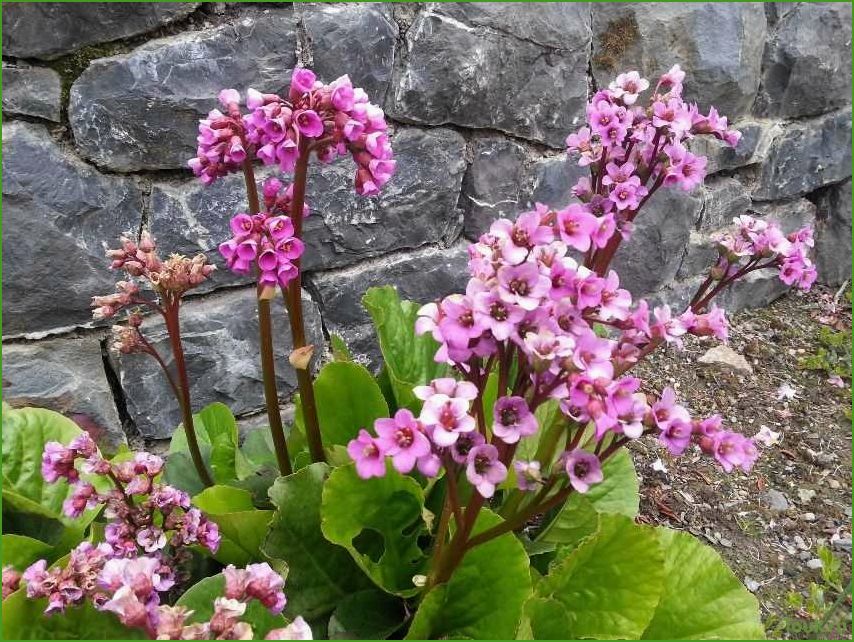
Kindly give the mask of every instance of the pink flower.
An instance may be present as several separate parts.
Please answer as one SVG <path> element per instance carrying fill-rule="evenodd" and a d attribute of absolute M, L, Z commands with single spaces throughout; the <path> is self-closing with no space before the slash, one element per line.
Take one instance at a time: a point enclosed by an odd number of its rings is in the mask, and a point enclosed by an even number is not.
<path fill-rule="evenodd" d="M 476 429 L 476 421 L 468 414 L 469 404 L 468 400 L 457 398 L 450 398 L 442 394 L 437 394 L 425 401 L 419 418 L 424 425 L 433 427 L 432 440 L 437 446 L 444 447 L 450 446 L 457 441 L 461 433 L 470 432 Z"/>
<path fill-rule="evenodd" d="M 572 486 L 577 492 L 582 493 L 588 492 L 590 486 L 600 482 L 604 479 L 599 458 L 593 454 L 578 448 L 566 454 L 564 464 Z"/>
<path fill-rule="evenodd" d="M 365 429 L 361 429 L 357 437 L 349 442 L 347 448 L 348 454 L 355 462 L 358 475 L 363 479 L 368 479 L 372 477 L 384 477 L 386 470 L 384 452 L 381 448 L 378 441 L 369 434 Z"/>
<path fill-rule="evenodd" d="M 501 267 L 498 272 L 499 287 L 498 294 L 506 303 L 515 304 L 525 310 L 533 310 L 538 307 L 542 299 L 548 294 L 550 287 L 550 280 L 538 270 L 536 265 L 529 263 L 525 263 L 518 265 Z"/>
<path fill-rule="evenodd" d="M 123 625 L 133 628 L 149 628 L 149 624 L 151 613 L 146 603 L 128 586 L 121 586 L 114 594 L 111 598 L 100 606 L 100 610 L 109 611 L 115 613 Z"/>
<path fill-rule="evenodd" d="M 410 411 L 404 408 L 397 411 L 393 419 L 376 419 L 374 427 L 378 437 L 376 442 L 381 450 L 387 455 L 391 456 L 394 467 L 400 472 L 405 474 L 410 472 L 415 466 L 417 460 L 431 452 L 431 446 L 429 441 L 422 431 L 421 426 Z"/>
<path fill-rule="evenodd" d="M 471 401 L 477 398 L 478 394 L 478 388 L 473 384 L 466 381 L 458 381 L 450 377 L 433 379 L 430 384 L 425 386 L 417 386 L 413 388 L 414 395 L 419 399 L 425 401 L 436 395 L 445 395 L 450 398 L 456 398 Z"/>
<path fill-rule="evenodd" d="M 642 199 L 648 194 L 648 190 L 640 184 L 640 179 L 636 176 L 631 176 L 627 181 L 614 184 L 609 196 L 610 200 L 614 203 L 618 210 L 636 210 L 640 205 Z"/>
<path fill-rule="evenodd" d="M 316 76 L 311 70 L 304 68 L 298 68 L 293 71 L 290 88 L 291 97 L 310 92 L 313 88 L 316 81 Z"/>
<path fill-rule="evenodd" d="M 619 74 L 609 87 L 614 97 L 622 100 L 625 105 L 633 105 L 637 100 L 639 94 L 649 88 L 649 81 L 641 77 L 637 71 L 632 71 Z"/>
<path fill-rule="evenodd" d="M 659 439 L 668 449 L 674 455 L 681 455 L 690 443 L 692 432 L 692 426 L 689 420 L 685 420 L 680 417 L 672 417 L 666 424 L 659 435 Z"/>
<path fill-rule="evenodd" d="M 598 227 L 598 221 L 584 205 L 572 204 L 562 210 L 557 211 L 556 228 L 562 241 L 568 245 L 582 252 L 586 252 L 592 243 L 591 238 Z"/>
<path fill-rule="evenodd" d="M 283 592 L 284 580 L 281 575 L 274 571 L 267 562 L 246 565 L 246 573 L 245 596 L 259 600 L 272 614 L 281 613 L 286 604 L 286 598 Z"/>
<path fill-rule="evenodd" d="M 321 136 L 324 130 L 324 126 L 322 121 L 316 112 L 312 110 L 302 110 L 294 113 L 294 121 L 301 134 L 308 137 L 313 138 Z"/>
<path fill-rule="evenodd" d="M 264 640 L 312 640 L 313 638 L 311 629 L 302 616 L 298 616 L 289 624 L 283 628 L 270 630 Z"/>
<path fill-rule="evenodd" d="M 730 472 L 736 467 L 740 468 L 745 472 L 749 472 L 758 457 L 758 451 L 753 441 L 737 433 L 722 431 L 713 437 L 712 449 L 714 456 L 725 472 Z"/>
<path fill-rule="evenodd" d="M 529 461 L 517 460 L 513 462 L 517 480 L 517 485 L 518 489 L 524 492 L 536 490 L 542 482 L 541 465 L 539 461 Z"/>
<path fill-rule="evenodd" d="M 690 416 L 687 410 L 676 403 L 676 396 L 673 388 L 667 387 L 662 392 L 660 399 L 652 405 L 652 412 L 654 421 L 660 430 L 664 431 L 675 421 L 689 425 L 689 437 L 690 435 Z"/>
<path fill-rule="evenodd" d="M 493 408 L 494 420 L 492 429 L 494 434 L 506 443 L 510 444 L 518 442 L 520 438 L 534 434 L 537 430 L 538 426 L 536 418 L 529 408 L 524 398 L 516 396 L 498 398 Z"/>
<path fill-rule="evenodd" d="M 489 330 L 497 340 L 503 341 L 509 338 L 515 331 L 517 325 L 525 316 L 525 310 L 514 304 L 503 301 L 496 292 L 492 291 L 475 293 L 473 310 L 475 323 Z"/>
<path fill-rule="evenodd" d="M 498 451 L 496 447 L 488 444 L 484 444 L 474 448 L 469 452 L 466 470 L 466 476 L 468 480 L 482 496 L 488 498 L 493 496 L 497 484 L 503 482 L 507 476 L 507 467 L 498 460 Z"/>

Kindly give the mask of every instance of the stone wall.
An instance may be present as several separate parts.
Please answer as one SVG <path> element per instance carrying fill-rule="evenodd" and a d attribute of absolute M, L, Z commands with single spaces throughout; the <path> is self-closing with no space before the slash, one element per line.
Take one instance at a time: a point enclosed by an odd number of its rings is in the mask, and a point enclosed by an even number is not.
<path fill-rule="evenodd" d="M 677 62 L 688 72 L 687 94 L 704 108 L 712 104 L 735 120 L 745 137 L 735 151 L 707 142 L 699 149 L 711 158 L 706 187 L 692 194 L 657 193 L 616 263 L 635 294 L 683 302 L 710 260 L 709 236 L 746 208 L 782 219 L 787 227 L 815 221 L 821 279 L 837 285 L 851 273 L 851 7 L 848 3 L 446 4 L 38 4 L 3 5 L 3 318 L 4 396 L 8 401 L 49 406 L 67 412 L 114 443 L 130 435 L 165 439 L 177 422 L 177 410 L 156 370 L 141 357 L 114 359 L 105 352 L 106 327 L 90 322 L 89 296 L 111 291 L 114 275 L 107 271 L 102 249 L 123 232 L 150 229 L 165 251 L 211 253 L 227 234 L 227 222 L 244 198 L 239 176 L 203 190 L 184 167 L 194 148 L 196 121 L 212 107 L 219 88 L 281 90 L 296 64 L 311 65 L 325 80 L 346 72 L 384 106 L 392 124 L 398 172 L 380 198 L 364 199 L 352 195 L 350 161 L 314 170 L 308 195 L 315 215 L 308 219 L 305 304 L 312 340 L 321 345 L 329 332 L 341 333 L 357 353 L 376 365 L 377 351 L 359 296 L 372 284 L 395 283 L 405 297 L 426 301 L 463 287 L 467 244 L 499 216 L 511 215 L 537 200 L 563 206 L 580 169 L 566 162 L 562 140 L 581 122 L 587 96 L 621 70 L 637 68 L 651 79 Z M 245 417 L 262 408 L 252 285 L 222 270 L 204 292 L 186 303 L 184 324 L 197 404 L 222 399 Z M 764 304 L 782 292 L 773 276 L 727 293 L 730 308 Z M 286 402 L 294 388 L 287 355 L 284 310 L 276 314 L 281 399 Z M 163 340 L 161 329 L 152 325 L 154 340 Z"/>

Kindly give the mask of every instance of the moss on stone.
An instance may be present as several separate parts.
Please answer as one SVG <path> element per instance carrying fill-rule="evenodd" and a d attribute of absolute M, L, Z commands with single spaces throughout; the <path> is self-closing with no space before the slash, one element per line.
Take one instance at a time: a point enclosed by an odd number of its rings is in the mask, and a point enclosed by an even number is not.
<path fill-rule="evenodd" d="M 626 51 L 639 37 L 639 33 L 637 23 L 633 15 L 629 15 L 622 18 L 609 22 L 605 31 L 598 37 L 601 50 L 594 58 L 594 65 L 608 70 L 614 70 L 620 59 Z"/>

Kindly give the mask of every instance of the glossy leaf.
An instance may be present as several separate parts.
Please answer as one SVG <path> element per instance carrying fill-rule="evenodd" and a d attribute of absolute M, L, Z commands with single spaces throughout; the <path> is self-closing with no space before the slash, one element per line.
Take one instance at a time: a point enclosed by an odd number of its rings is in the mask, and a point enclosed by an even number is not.
<path fill-rule="evenodd" d="M 378 586 L 389 592 L 404 596 L 414 595 L 417 591 L 412 581 L 413 576 L 423 573 L 426 558 L 418 543 L 419 538 L 426 529 L 423 512 L 424 502 L 423 490 L 413 478 L 401 475 L 388 463 L 385 477 L 363 480 L 359 478 L 353 464 L 334 469 L 324 485 L 322 499 L 322 531 L 327 539 L 346 548 L 357 562 Z"/>
<path fill-rule="evenodd" d="M 68 609 L 65 613 L 59 613 L 49 616 L 44 614 L 48 598 L 28 599 L 24 590 L 18 590 L 3 601 L 2 607 L 2 638 L 6 640 L 113 640 L 148 639 L 143 630 L 124 627 L 115 614 L 96 610 L 90 603 Z"/>
<path fill-rule="evenodd" d="M 664 551 L 665 580 L 663 593 L 653 618 L 643 634 L 643 639 L 764 639 L 764 631 L 759 614 L 759 605 L 755 597 L 744 587 L 715 550 L 699 541 L 690 534 L 660 527 L 656 530 Z"/>
<path fill-rule="evenodd" d="M 469 551 L 446 584 L 435 587 L 423 598 L 407 635 L 407 639 L 435 639 L 458 638 L 485 639 L 514 639 L 521 619 L 523 606 L 531 596 L 531 579 L 527 555 L 522 545 L 511 532 L 476 547 Z M 498 516 L 486 509 L 481 509 L 473 532 L 477 533 L 502 522 Z"/>
<path fill-rule="evenodd" d="M 664 587 L 664 556 L 655 529 L 636 525 L 629 517 L 613 514 L 601 514 L 598 532 L 585 540 L 567 556 L 553 564 L 548 574 L 536 586 L 537 597 L 551 599 L 561 604 L 566 615 L 567 629 L 560 633 L 560 639 L 594 638 L 598 639 L 639 638 L 651 621 Z M 532 631 L 547 630 L 555 634 L 553 623 L 542 622 L 533 612 Z"/>
<path fill-rule="evenodd" d="M 447 376 L 448 370 L 447 365 L 435 363 L 434 356 L 439 344 L 428 334 L 419 336 L 415 334 L 415 323 L 420 305 L 411 301 L 401 300 L 394 286 L 371 287 L 363 297 L 362 303 L 372 317 L 392 388 L 399 407 L 405 407 L 417 413 L 420 409 L 421 403 L 411 391 L 414 386 L 425 384 L 435 378 Z"/>
<path fill-rule="evenodd" d="M 343 598 L 334 611 L 329 621 L 328 634 L 330 639 L 357 639 L 370 640 L 385 639 L 402 626 L 406 616 L 406 608 L 402 600 L 375 588 L 353 593 Z"/>
<path fill-rule="evenodd" d="M 228 407 L 221 403 L 217 402 L 207 406 L 194 416 L 194 426 L 202 457 L 216 484 L 223 484 L 237 481 L 236 463 L 238 444 L 237 422 Z M 186 434 L 183 425 L 179 425 L 173 434 L 168 454 L 165 473 L 167 482 L 193 495 L 201 492 L 204 488 L 190 457 Z"/>
<path fill-rule="evenodd" d="M 328 541 L 321 532 L 321 503 L 323 486 L 330 468 L 324 463 L 314 463 L 287 477 L 280 477 L 269 491 L 273 503 L 277 507 L 262 549 L 267 556 L 282 560 L 289 568 L 287 582 L 289 602 L 287 608 L 287 614 L 300 615 L 311 620 L 329 613 L 348 595 L 373 585 L 356 564 L 346 549 Z"/>
<path fill-rule="evenodd" d="M 613 513 L 632 517 L 636 516 L 639 509 L 639 483 L 631 457 L 626 450 L 619 450 L 603 464 L 604 481 L 591 487 L 586 494 L 572 493 L 564 506 L 554 519 L 537 538 L 538 541 L 551 542 L 564 545 L 577 543 L 581 539 L 596 530 L 595 513 Z"/>
<path fill-rule="evenodd" d="M 250 491 L 222 485 L 214 485 L 193 498 L 193 504 L 203 511 L 207 516 L 219 526 L 221 537 L 220 547 L 212 557 L 223 564 L 233 564 L 237 567 L 264 560 L 260 550 L 274 511 L 255 509 Z"/>
<path fill-rule="evenodd" d="M 11 566 L 18 571 L 22 571 L 31 564 L 41 559 L 45 559 L 49 562 L 53 561 L 54 550 L 52 546 L 42 541 L 33 538 L 15 534 L 2 534 L 2 566 Z"/>
<path fill-rule="evenodd" d="M 63 480 L 52 483 L 45 481 L 41 471 L 42 454 L 46 443 L 56 441 L 66 445 L 83 432 L 73 421 L 56 412 L 40 408 L 30 408 L 14 409 L 4 403 L 2 415 L 2 431 L 3 437 L 2 460 L 3 492 L 15 505 L 16 509 L 70 522 L 63 516 L 62 504 L 70 493 L 69 483 Z"/>
<path fill-rule="evenodd" d="M 209 621 L 212 615 L 214 600 L 224 594 L 225 582 L 225 576 L 220 574 L 203 579 L 191 587 L 177 600 L 176 605 L 185 606 L 194 612 L 188 619 L 188 623 Z M 280 614 L 273 614 L 257 600 L 252 600 L 247 603 L 246 613 L 239 619 L 252 625 L 255 639 L 262 639 L 270 630 L 284 627 L 288 624 L 288 620 Z"/>
<path fill-rule="evenodd" d="M 388 406 L 378 385 L 366 368 L 354 362 L 330 362 L 322 368 L 314 384 L 319 422 L 324 446 L 328 448 L 334 445 L 345 445 L 357 435 L 361 428 L 372 430 L 374 421 L 378 418 L 389 416 Z M 298 408 L 295 419 L 300 431 L 305 434 L 302 415 Z"/>

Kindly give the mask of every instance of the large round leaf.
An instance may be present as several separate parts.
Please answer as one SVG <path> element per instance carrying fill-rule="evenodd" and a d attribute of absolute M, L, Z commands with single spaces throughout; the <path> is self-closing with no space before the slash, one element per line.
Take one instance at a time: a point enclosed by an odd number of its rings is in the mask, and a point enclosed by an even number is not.
<path fill-rule="evenodd" d="M 401 599 L 374 588 L 353 593 L 343 598 L 336 608 L 329 621 L 328 632 L 330 639 L 357 639 L 370 640 L 385 639 L 402 626 L 406 616 L 406 607 Z"/>
<path fill-rule="evenodd" d="M 448 582 L 432 589 L 423 599 L 407 635 L 407 639 L 434 639 L 457 638 L 488 639 L 513 639 L 520 623 L 523 606 L 531 594 L 531 579 L 527 554 L 521 544 L 511 532 L 491 540 L 468 551 Z M 493 527 L 503 520 L 484 508 L 478 516 L 473 533 Z"/>
<path fill-rule="evenodd" d="M 287 613 L 313 620 L 332 611 L 340 601 L 350 594 L 373 585 L 345 549 L 328 541 L 321 532 L 321 503 L 323 486 L 330 468 L 325 463 L 314 463 L 287 477 L 280 477 L 268 492 L 276 509 L 262 549 L 267 556 L 284 561 L 289 566 L 287 583 L 289 599 Z"/>
<path fill-rule="evenodd" d="M 225 576 L 220 574 L 202 579 L 185 592 L 177 601 L 177 605 L 184 606 L 194 611 L 187 622 L 202 622 L 209 621 L 213 613 L 213 606 L 215 598 L 223 596 L 225 587 Z M 252 627 L 255 639 L 262 639 L 271 630 L 284 627 L 288 624 L 288 620 L 280 614 L 273 614 L 257 600 L 252 600 L 247 603 L 247 610 L 240 620 L 249 623 Z"/>
<path fill-rule="evenodd" d="M 758 601 L 741 583 L 721 558 L 718 553 L 689 534 L 659 527 L 657 531 L 664 551 L 666 573 L 664 591 L 653 618 L 643 634 L 643 639 L 764 639 L 764 629 L 760 619 Z"/>
<path fill-rule="evenodd" d="M 63 479 L 51 484 L 45 481 L 41 471 L 42 456 L 46 442 L 55 441 L 66 445 L 83 431 L 71 420 L 58 413 L 43 408 L 30 408 L 14 409 L 4 403 L 2 415 L 2 430 L 3 438 L 2 459 L 3 491 L 18 507 L 27 508 L 26 512 L 38 513 L 51 518 L 63 519 L 62 504 L 70 493 L 69 484 Z"/>
<path fill-rule="evenodd" d="M 614 514 L 600 514 L 598 532 L 585 540 L 566 557 L 554 563 L 549 573 L 536 586 L 537 597 L 551 599 L 561 604 L 566 615 L 567 628 L 559 637 L 566 639 L 593 638 L 599 639 L 637 638 L 643 633 L 653 616 L 664 587 L 664 558 L 656 531 L 651 528 L 636 525 L 630 518 Z M 533 631 L 548 630 L 554 634 L 554 626 L 534 619 L 531 623 Z"/>
<path fill-rule="evenodd" d="M 6 640 L 111 640 L 148 639 L 143 630 L 124 627 L 114 613 L 98 611 L 88 602 L 81 606 L 68 608 L 64 613 L 45 615 L 44 611 L 47 605 L 47 598 L 35 599 L 27 599 L 25 589 L 17 591 L 4 600 L 2 606 L 2 637 Z"/>
<path fill-rule="evenodd" d="M 193 504 L 204 512 L 214 522 L 218 525 L 221 536 L 220 548 L 211 557 L 224 564 L 233 564 L 237 566 L 244 566 L 250 563 L 261 561 L 263 557 L 260 550 L 273 514 L 272 510 L 257 510 L 253 505 L 251 493 L 245 490 L 223 485 L 214 485 L 193 498 Z"/>
<path fill-rule="evenodd" d="M 11 566 L 17 570 L 22 571 L 31 564 L 41 559 L 46 559 L 50 562 L 53 561 L 54 550 L 52 546 L 34 538 L 13 534 L 2 534 L 2 566 Z"/>
<path fill-rule="evenodd" d="M 324 446 L 328 448 L 335 445 L 346 446 L 349 441 L 356 437 L 361 428 L 372 430 L 374 421 L 389 414 L 388 406 L 379 386 L 367 369 L 357 363 L 349 362 L 330 362 L 322 368 L 314 384 L 318 416 Z M 304 436 L 305 430 L 300 403 L 294 418 L 298 429 Z"/>
<path fill-rule="evenodd" d="M 424 497 L 421 487 L 413 478 L 401 475 L 388 463 L 385 477 L 361 480 L 352 464 L 335 469 L 324 484 L 322 499 L 322 532 L 328 540 L 347 548 L 357 562 L 378 586 L 389 592 L 405 596 L 413 595 L 418 591 L 412 581 L 414 576 L 423 573 L 426 558 L 418 543 L 419 538 L 427 528 L 423 517 Z"/>
<path fill-rule="evenodd" d="M 196 436 L 203 459 L 211 474 L 215 483 L 222 484 L 233 482 L 237 479 L 238 433 L 235 419 L 229 408 L 224 404 L 218 402 L 208 405 L 192 417 Z M 166 480 L 171 484 L 193 495 L 202 491 L 204 487 L 190 456 L 186 433 L 183 424 L 174 431 L 170 444 L 165 473 Z"/>
<path fill-rule="evenodd" d="M 400 299 L 394 286 L 370 287 L 362 299 L 362 303 L 372 317 L 391 386 L 398 407 L 405 407 L 415 412 L 420 411 L 421 403 L 412 392 L 413 387 L 427 383 L 433 379 L 448 375 L 448 366 L 438 363 L 433 358 L 439 346 L 430 334 L 419 336 L 415 334 L 415 323 L 420 304 Z"/>
<path fill-rule="evenodd" d="M 586 494 L 572 493 L 564 506 L 553 520 L 538 536 L 538 541 L 567 545 L 573 545 L 596 529 L 591 509 L 597 513 L 611 513 L 624 515 L 632 518 L 637 515 L 639 508 L 639 483 L 631 457 L 626 450 L 619 450 L 603 464 L 604 481 L 591 487 Z"/>

